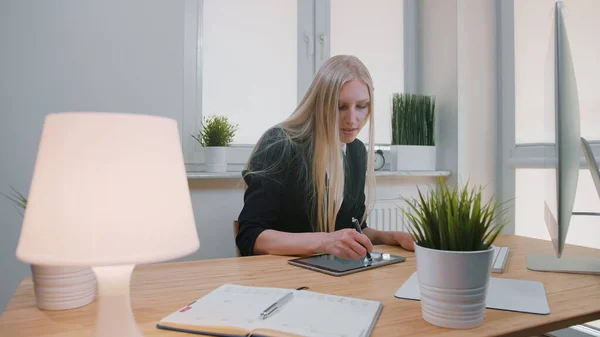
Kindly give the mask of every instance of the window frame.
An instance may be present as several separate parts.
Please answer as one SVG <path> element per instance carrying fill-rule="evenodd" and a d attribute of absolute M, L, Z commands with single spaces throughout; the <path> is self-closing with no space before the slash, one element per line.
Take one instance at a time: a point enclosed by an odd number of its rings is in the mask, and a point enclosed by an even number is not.
<path fill-rule="evenodd" d="M 204 158 L 202 146 L 190 136 L 199 130 L 203 116 L 202 111 L 202 98 L 203 62 L 202 58 L 203 44 L 203 16 L 204 0 L 186 0 L 185 22 L 184 27 L 186 56 L 195 55 L 195 59 L 185 59 L 184 64 L 184 106 L 183 113 L 182 138 L 185 165 L 188 172 L 204 171 Z M 299 102 L 308 88 L 316 71 L 326 59 L 330 57 L 330 0 L 296 0 L 298 11 L 298 28 L 297 47 L 298 63 L 297 75 L 298 87 L 297 98 Z M 405 74 L 405 83 L 410 83 L 416 88 L 417 72 L 415 66 L 416 62 L 417 30 L 417 16 L 418 0 L 404 0 L 404 44 L 408 41 L 413 48 L 404 48 L 405 56 L 409 53 L 411 57 L 405 57 L 404 66 Z M 232 144 L 227 150 L 228 171 L 241 171 L 256 144 Z M 307 43 L 304 37 L 306 33 L 309 38 Z M 306 55 L 312 56 L 307 59 Z M 390 144 L 381 144 L 385 146 Z"/>
<path fill-rule="evenodd" d="M 185 106 L 183 114 L 182 138 L 185 165 L 188 172 L 204 171 L 204 155 L 203 147 L 189 135 L 198 133 L 203 117 L 202 109 L 203 57 L 203 16 L 204 0 L 186 0 L 186 15 L 184 31 L 186 38 L 186 48 L 194 47 L 194 51 L 186 51 L 185 55 L 195 55 L 195 62 L 184 61 L 184 102 Z M 297 96 L 299 101 L 310 84 L 315 71 L 314 57 L 309 61 L 305 57 L 310 50 L 310 44 L 312 44 L 312 56 L 316 55 L 317 45 L 314 38 L 316 29 L 315 5 L 324 6 L 329 6 L 329 0 L 324 1 L 308 0 L 296 0 L 298 11 L 298 36 L 297 40 L 298 70 L 298 91 Z M 227 171 L 242 171 L 246 162 L 256 144 L 231 144 L 227 150 Z M 309 43 L 305 42 L 302 36 L 305 31 L 310 38 Z M 328 35 L 329 20 L 325 23 L 321 23 L 319 27 L 326 26 Z M 192 80 L 188 74 L 194 76 Z M 191 41 L 192 36 L 195 41 Z"/>

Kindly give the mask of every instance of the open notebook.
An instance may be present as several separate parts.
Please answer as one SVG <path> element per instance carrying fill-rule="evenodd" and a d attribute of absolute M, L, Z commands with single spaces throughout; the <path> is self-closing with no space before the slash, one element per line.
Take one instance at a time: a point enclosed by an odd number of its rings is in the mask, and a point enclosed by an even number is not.
<path fill-rule="evenodd" d="M 162 319 L 157 325 L 158 328 L 217 336 L 252 336 L 355 337 L 369 337 L 383 306 L 381 302 L 347 297 L 336 296 L 304 290 L 298 291 L 288 289 L 244 286 L 225 284 L 199 299 Z M 276 312 L 264 320 L 259 318 L 261 312 L 282 297 L 293 291 L 295 292 L 293 299 Z"/>

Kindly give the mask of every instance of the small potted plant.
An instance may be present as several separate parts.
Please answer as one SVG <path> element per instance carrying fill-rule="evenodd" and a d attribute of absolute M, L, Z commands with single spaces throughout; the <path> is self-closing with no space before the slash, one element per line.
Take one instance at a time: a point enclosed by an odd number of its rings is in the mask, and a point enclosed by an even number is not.
<path fill-rule="evenodd" d="M 463 187 L 450 188 L 442 177 L 437 189 L 431 188 L 426 196 L 419 190 L 417 199 L 407 200 L 408 207 L 402 210 L 409 221 L 408 231 L 414 239 L 417 271 L 420 293 L 422 316 L 425 321 L 440 327 L 459 329 L 466 329 L 479 326 L 483 322 L 486 305 L 485 301 L 492 268 L 493 249 L 492 244 L 506 224 L 504 217 L 506 209 L 501 210 L 501 206 L 493 196 L 488 202 L 484 202 L 481 188 L 469 188 L 468 184 Z"/>
<path fill-rule="evenodd" d="M 30 265 L 37 307 L 44 310 L 66 310 L 81 307 L 93 302 L 97 293 L 97 287 L 95 275 L 90 267 L 43 266 L 37 265 Z M 11 186 L 12 192 L 8 195 L 2 194 L 14 203 L 23 218 L 27 205 L 27 198 Z"/>
<path fill-rule="evenodd" d="M 221 116 L 211 115 L 205 119 L 197 135 L 192 135 L 193 138 L 197 140 L 204 149 L 205 166 L 207 172 L 226 172 L 227 168 L 227 147 L 229 147 L 235 136 L 238 126 L 230 123 L 226 116 Z"/>
<path fill-rule="evenodd" d="M 391 160 L 391 170 L 397 171 L 410 170 L 436 170 L 435 123 L 435 98 L 431 96 L 416 94 L 404 94 L 394 93 L 392 99 L 392 114 L 391 123 L 392 129 Z"/>
<path fill-rule="evenodd" d="M 21 217 L 23 217 L 26 209 L 27 203 L 27 198 L 11 186 L 12 187 L 10 187 L 12 191 L 10 195 L 1 194 L 3 195 L 14 203 Z"/>

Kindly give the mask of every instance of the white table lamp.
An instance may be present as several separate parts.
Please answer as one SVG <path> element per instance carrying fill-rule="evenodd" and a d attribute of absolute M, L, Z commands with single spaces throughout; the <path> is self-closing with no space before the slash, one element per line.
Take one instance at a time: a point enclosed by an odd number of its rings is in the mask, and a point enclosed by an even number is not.
<path fill-rule="evenodd" d="M 133 316 L 129 294 L 131 274 L 136 264 L 159 262 L 187 255 L 200 248 L 195 224 L 177 124 L 174 120 L 162 117 L 121 113 L 74 112 L 47 115 L 45 119 L 21 233 L 16 253 L 17 258 L 32 265 L 91 266 L 97 278 L 98 290 L 97 318 L 94 337 L 142 336 Z"/>

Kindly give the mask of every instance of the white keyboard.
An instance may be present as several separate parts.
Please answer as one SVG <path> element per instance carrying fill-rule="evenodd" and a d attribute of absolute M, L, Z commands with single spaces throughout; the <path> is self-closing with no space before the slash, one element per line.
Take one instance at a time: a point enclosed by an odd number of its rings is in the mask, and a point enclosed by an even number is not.
<path fill-rule="evenodd" d="M 494 249 L 493 261 L 492 266 L 492 272 L 495 273 L 503 273 L 508 258 L 509 252 L 509 248 L 507 247 L 500 247 L 492 245 Z"/>

